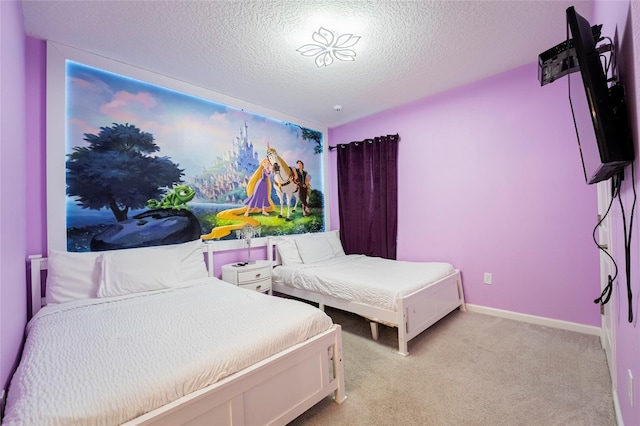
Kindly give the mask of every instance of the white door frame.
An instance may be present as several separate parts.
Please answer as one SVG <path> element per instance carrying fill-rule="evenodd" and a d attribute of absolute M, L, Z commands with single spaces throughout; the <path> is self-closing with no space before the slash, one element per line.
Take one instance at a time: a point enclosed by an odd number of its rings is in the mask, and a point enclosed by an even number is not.
<path fill-rule="evenodd" d="M 617 389 L 616 358 L 615 354 L 616 346 L 616 340 L 614 323 L 616 316 L 616 309 L 614 300 L 610 299 L 608 303 L 603 306 L 602 316 L 601 343 L 606 355 L 610 373 L 613 389 Z M 598 218 L 598 223 L 606 212 L 612 199 L 610 179 L 597 184 Z M 600 224 L 597 235 L 599 245 L 609 253 L 613 257 L 613 248 L 611 236 L 611 219 L 609 213 Z M 608 283 L 608 275 L 613 276 L 614 270 L 613 264 L 610 258 L 600 249 L 600 273 L 601 291 L 604 290 Z"/>

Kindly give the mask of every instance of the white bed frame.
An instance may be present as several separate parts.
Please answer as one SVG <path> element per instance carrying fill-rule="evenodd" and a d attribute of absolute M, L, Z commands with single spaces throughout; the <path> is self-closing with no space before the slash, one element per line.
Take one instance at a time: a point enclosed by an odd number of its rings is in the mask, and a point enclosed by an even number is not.
<path fill-rule="evenodd" d="M 333 399 L 340 404 L 346 400 L 343 363 L 341 326 L 334 324 L 330 329 L 306 341 L 278 353 L 205 388 L 192 393 L 130 421 L 124 425 L 184 425 L 188 424 L 227 425 L 285 425 L 326 397 L 333 394 Z M 31 272 L 32 314 L 36 313 L 43 305 L 42 290 L 42 275 L 47 266 L 47 259 L 37 255 L 30 256 Z"/>
<path fill-rule="evenodd" d="M 378 323 L 398 328 L 398 352 L 404 356 L 408 356 L 408 341 L 415 337 L 452 311 L 458 308 L 462 311 L 466 311 L 460 271 L 456 269 L 454 273 L 406 296 L 399 299 L 397 311 L 388 310 L 357 302 L 342 299 L 292 287 L 274 280 L 272 284 L 273 291 L 317 303 L 320 309 L 329 306 L 365 317 L 369 320 L 373 339 L 378 340 Z M 267 254 L 274 266 L 280 265 L 281 261 L 273 239 L 268 239 L 267 248 Z M 278 239 L 287 238 L 279 235 Z"/>

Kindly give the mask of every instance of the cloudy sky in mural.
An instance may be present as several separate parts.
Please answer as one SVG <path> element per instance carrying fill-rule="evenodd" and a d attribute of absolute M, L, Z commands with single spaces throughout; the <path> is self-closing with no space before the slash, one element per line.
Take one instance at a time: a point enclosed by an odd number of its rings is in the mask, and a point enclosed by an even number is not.
<path fill-rule="evenodd" d="M 157 155 L 170 157 L 172 161 L 185 170 L 185 179 L 197 174 L 214 163 L 232 148 L 232 144 L 246 123 L 248 127 L 249 142 L 254 144 L 254 149 L 261 157 L 265 156 L 268 142 L 292 167 L 299 158 L 315 181 L 321 181 L 322 162 L 319 155 L 313 155 L 313 142 L 302 140 L 298 126 L 197 97 L 77 63 L 67 61 L 67 153 L 75 146 L 82 146 L 86 144 L 83 139 L 85 133 L 99 134 L 101 127 L 110 127 L 113 123 L 134 125 L 142 131 L 151 133 L 160 149 Z"/>

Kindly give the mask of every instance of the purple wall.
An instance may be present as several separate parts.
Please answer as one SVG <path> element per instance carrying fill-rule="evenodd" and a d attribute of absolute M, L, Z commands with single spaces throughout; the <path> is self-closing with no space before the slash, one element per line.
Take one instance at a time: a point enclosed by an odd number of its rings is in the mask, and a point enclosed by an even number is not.
<path fill-rule="evenodd" d="M 535 63 L 486 80 L 330 130 L 331 145 L 392 133 L 401 134 L 398 255 L 400 259 L 417 260 L 440 259 L 452 262 L 462 270 L 467 299 L 469 303 L 599 327 L 601 317 L 592 301 L 599 293 L 598 253 L 591 238 L 596 212 L 596 188 L 584 183 L 564 85 L 560 82 L 540 88 Z M 45 153 L 45 42 L 24 37 L 20 1 L 0 1 L 1 130 L 0 181 L 0 283 L 1 375 L 4 387 L 12 372 L 20 349 L 26 315 L 25 255 L 46 252 Z M 640 45 L 640 30 L 631 27 L 631 15 L 640 22 L 640 4 L 625 2 L 597 2 L 593 22 L 605 24 L 605 35 L 611 22 L 617 26 L 624 56 L 628 59 L 622 70 L 629 84 L 637 85 L 634 69 L 640 69 L 640 63 L 633 62 L 633 43 Z M 629 368 L 640 378 L 640 340 L 637 329 L 626 321 L 626 306 L 623 299 L 617 299 L 621 315 L 616 328 L 617 344 L 618 392 L 625 424 L 635 424 L 640 415 L 626 400 L 626 373 Z M 335 163 L 336 151 L 329 153 L 332 228 L 339 228 Z M 639 94 L 631 87 L 633 119 L 637 152 Z M 225 253 L 216 258 L 216 272 L 219 277 L 221 264 L 241 260 L 243 253 Z M 634 295 L 640 295 L 639 262 L 633 262 Z M 493 286 L 482 285 L 483 272 L 493 272 Z M 620 250 L 622 226 L 618 219 L 613 228 Z M 634 233 L 634 260 L 638 255 L 638 223 Z M 628 202 L 631 190 L 626 180 L 624 196 Z M 262 249 L 256 249 L 253 258 L 264 257 Z M 27 191 L 21 186 L 17 182 L 26 182 Z M 26 147 L 16 142 L 26 140 Z"/>
<path fill-rule="evenodd" d="M 330 130 L 331 144 L 341 143 L 398 132 L 401 138 L 399 153 L 399 209 L 398 258 L 406 260 L 445 260 L 461 269 L 467 302 L 478 305 L 594 326 L 600 326 L 599 308 L 592 301 L 600 294 L 598 251 L 592 239 L 597 212 L 596 187 L 585 185 L 567 97 L 567 86 L 561 82 L 541 87 L 537 79 L 537 64 L 531 64 L 473 84 Z M 335 166 L 336 154 L 334 150 L 330 155 L 332 193 L 337 194 Z M 339 227 L 337 199 L 334 195 L 331 222 L 335 228 Z M 493 285 L 483 285 L 484 272 L 493 273 Z"/>
<path fill-rule="evenodd" d="M 638 219 L 636 210 L 632 236 L 631 255 L 631 276 L 634 322 L 628 323 L 628 314 L 625 265 L 624 256 L 624 226 L 620 207 L 616 201 L 611 210 L 612 225 L 613 253 L 620 270 L 614 289 L 614 298 L 618 315 L 615 320 L 616 388 L 622 417 L 626 425 L 640 425 L 640 413 L 638 393 L 640 389 L 636 386 L 634 390 L 634 405 L 630 404 L 627 391 L 628 371 L 632 373 L 636 381 L 640 378 L 640 333 L 637 327 L 637 323 L 640 312 L 638 297 L 640 293 L 640 264 L 639 260 L 640 238 Z M 603 34 L 615 39 L 619 52 L 618 62 L 620 79 L 625 85 L 633 135 L 636 159 L 640 153 L 639 136 L 640 132 L 638 122 L 640 103 L 640 95 L 637 72 L 640 71 L 640 59 L 636 53 L 640 44 L 640 4 L 636 2 L 623 1 L 619 2 L 596 3 L 592 23 L 603 24 Z M 628 225 L 630 210 L 633 200 L 633 189 L 631 183 L 631 171 L 628 167 L 621 192 Z M 635 182 L 636 190 L 640 190 L 640 171 L 636 165 L 636 173 Z"/>
<path fill-rule="evenodd" d="M 26 79 L 28 83 L 26 87 L 26 107 L 27 117 L 26 140 L 28 155 L 26 182 L 28 190 L 26 202 L 30 207 L 27 211 L 27 221 L 29 225 L 27 229 L 26 242 L 27 255 L 44 253 L 47 246 L 46 241 L 46 151 L 45 143 L 46 139 L 46 42 L 26 36 Z"/>
<path fill-rule="evenodd" d="M 25 40 L 21 1 L 0 1 L 0 63 L 2 67 L 0 74 L 0 92 L 2 96 L 0 102 L 0 328 L 1 332 L 0 341 L 1 362 L 0 367 L 0 383 L 5 390 L 20 353 L 27 312 L 25 261 L 25 239 L 27 206 L 25 200 L 26 158 L 25 137 Z"/>

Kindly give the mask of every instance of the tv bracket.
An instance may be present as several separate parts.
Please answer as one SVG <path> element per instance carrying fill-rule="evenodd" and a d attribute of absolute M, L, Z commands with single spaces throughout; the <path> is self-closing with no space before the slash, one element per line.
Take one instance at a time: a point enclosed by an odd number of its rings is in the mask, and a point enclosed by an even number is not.
<path fill-rule="evenodd" d="M 541 86 L 551 83 L 563 76 L 580 70 L 573 44 L 573 39 L 569 39 L 547 50 L 539 55 L 538 60 L 539 68 L 538 76 Z M 601 33 L 602 25 L 595 25 L 591 27 L 594 40 L 597 43 L 603 40 Z M 600 55 L 607 52 L 613 51 L 613 44 L 604 44 L 595 48 Z"/>

